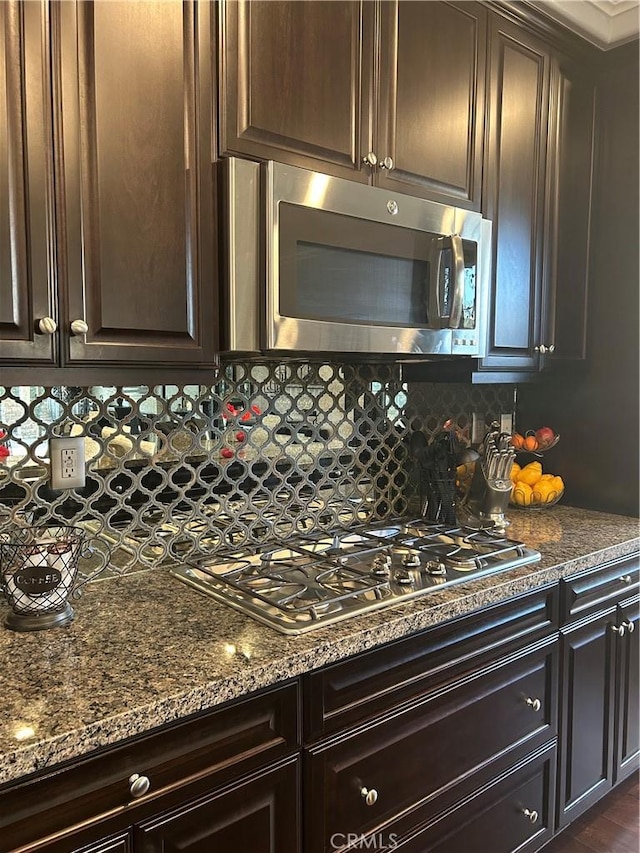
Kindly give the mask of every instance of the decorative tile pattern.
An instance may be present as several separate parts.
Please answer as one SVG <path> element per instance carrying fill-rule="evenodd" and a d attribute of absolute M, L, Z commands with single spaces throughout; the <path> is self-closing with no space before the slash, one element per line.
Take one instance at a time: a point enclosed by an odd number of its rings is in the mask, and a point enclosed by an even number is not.
<path fill-rule="evenodd" d="M 470 386 L 403 383 L 400 366 L 289 362 L 236 362 L 224 364 L 214 385 L 91 387 L 0 387 L 0 449 L 0 506 L 6 522 L 82 524 L 89 532 L 109 541 L 112 549 L 109 573 L 122 574 L 205 550 L 210 553 L 229 546 L 256 543 L 312 528 L 330 529 L 339 524 L 406 514 L 417 499 L 417 482 L 408 450 L 407 433 L 418 428 L 430 435 L 450 417 L 463 429 L 468 427 L 471 411 L 480 411 L 488 422 L 513 409 L 513 386 Z M 83 489 L 53 492 L 49 486 L 49 436 L 70 434 L 84 437 L 88 484 Z M 84 566 L 92 575 L 96 567 Z"/>

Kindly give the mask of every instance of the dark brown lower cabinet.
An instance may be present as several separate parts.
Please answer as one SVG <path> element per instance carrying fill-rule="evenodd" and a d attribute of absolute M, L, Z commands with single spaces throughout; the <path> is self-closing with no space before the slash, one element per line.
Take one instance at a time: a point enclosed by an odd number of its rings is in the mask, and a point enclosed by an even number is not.
<path fill-rule="evenodd" d="M 350 853 L 357 850 L 397 850 L 412 853 L 535 853 L 562 828 L 637 768 L 639 755 L 639 559 L 635 557 L 609 563 L 333 664 L 289 682 L 183 720 L 0 788 L 0 853 L 314 853 Z M 134 772 L 149 777 L 148 791 L 131 788 Z"/>
<path fill-rule="evenodd" d="M 219 793 L 208 796 L 169 812 L 164 812 L 135 828 L 135 853 L 162 853 L 173 850 L 183 853 L 199 853 L 204 850 L 217 851 L 246 851 L 252 853 L 297 853 L 299 849 L 299 798 L 298 759 L 294 758 L 285 764 Z"/>
<path fill-rule="evenodd" d="M 563 612 L 567 615 L 567 624 L 561 628 L 561 651 L 560 736 L 562 746 L 559 763 L 558 808 L 558 828 L 564 827 L 596 802 L 615 784 L 637 769 L 639 756 L 638 628 L 638 559 L 610 564 L 594 572 L 585 572 L 562 583 Z"/>
<path fill-rule="evenodd" d="M 550 839 L 553 831 L 553 797 L 555 785 L 555 746 L 551 744 L 474 794 L 426 828 L 395 848 L 403 853 L 512 853 L 534 853 Z"/>
<path fill-rule="evenodd" d="M 614 782 L 618 782 L 637 770 L 640 756 L 640 704 L 639 700 L 640 688 L 639 682 L 640 674 L 640 606 L 638 598 L 624 602 L 618 607 L 616 625 L 625 627 L 625 634 L 618 638 L 618 709 L 616 721 L 617 729 L 614 775 Z"/>

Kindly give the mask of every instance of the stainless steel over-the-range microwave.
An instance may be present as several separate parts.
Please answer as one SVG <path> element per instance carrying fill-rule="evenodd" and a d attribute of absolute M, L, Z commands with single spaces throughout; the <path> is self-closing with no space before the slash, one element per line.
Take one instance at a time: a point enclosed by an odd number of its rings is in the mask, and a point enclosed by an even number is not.
<path fill-rule="evenodd" d="M 236 352 L 309 353 L 416 356 L 484 355 L 486 342 L 491 250 L 491 223 L 476 213 L 274 162 L 258 163 L 232 158 L 223 162 L 223 230 L 225 245 L 223 327 L 226 331 L 223 349 Z"/>

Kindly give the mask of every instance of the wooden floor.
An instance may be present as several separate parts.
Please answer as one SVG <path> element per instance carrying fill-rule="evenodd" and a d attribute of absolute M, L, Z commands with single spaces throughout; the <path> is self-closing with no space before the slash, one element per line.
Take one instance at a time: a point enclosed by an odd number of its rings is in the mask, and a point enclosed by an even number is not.
<path fill-rule="evenodd" d="M 553 841 L 540 852 L 542 853 L 637 853 L 640 849 L 639 781 L 638 773 L 626 780 L 567 828 Z"/>

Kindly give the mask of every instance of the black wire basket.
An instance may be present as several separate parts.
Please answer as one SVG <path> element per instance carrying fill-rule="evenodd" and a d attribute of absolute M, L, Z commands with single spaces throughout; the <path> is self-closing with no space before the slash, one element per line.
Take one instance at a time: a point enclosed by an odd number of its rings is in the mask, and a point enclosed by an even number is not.
<path fill-rule="evenodd" d="M 69 600 L 72 595 L 77 596 L 81 585 L 95 575 L 95 571 L 76 584 L 80 559 L 93 557 L 95 550 L 92 544 L 96 539 L 87 539 L 83 528 L 63 525 L 15 526 L 0 534 L 0 578 L 2 590 L 10 608 L 5 619 L 5 626 L 18 631 L 40 630 L 68 624 L 75 616 Z M 98 560 L 101 570 L 104 560 L 104 554 Z"/>

